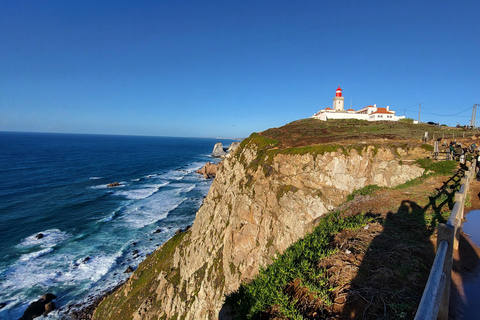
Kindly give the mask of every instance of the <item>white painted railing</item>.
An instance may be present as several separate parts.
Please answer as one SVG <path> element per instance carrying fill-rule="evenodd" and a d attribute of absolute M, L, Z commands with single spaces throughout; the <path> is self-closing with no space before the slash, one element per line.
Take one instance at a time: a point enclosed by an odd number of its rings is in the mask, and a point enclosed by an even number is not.
<path fill-rule="evenodd" d="M 465 202 L 470 183 L 476 176 L 476 158 L 470 164 L 469 168 L 461 182 L 460 190 L 455 193 L 455 203 L 447 223 L 439 223 L 437 230 L 437 253 L 421 300 L 415 318 L 416 320 L 433 319 L 439 319 L 444 320 L 448 319 L 452 264 L 453 262 L 453 250 L 458 250 L 458 246 L 460 235 L 460 230 L 463 223 Z"/>

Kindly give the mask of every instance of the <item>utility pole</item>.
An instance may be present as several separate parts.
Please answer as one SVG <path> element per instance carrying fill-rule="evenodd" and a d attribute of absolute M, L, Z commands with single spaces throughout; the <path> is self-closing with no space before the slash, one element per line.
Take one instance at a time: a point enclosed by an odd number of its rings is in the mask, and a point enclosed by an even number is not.
<path fill-rule="evenodd" d="M 472 116 L 471 120 L 470 125 L 472 128 L 475 128 L 476 118 L 476 111 L 478 104 L 475 104 L 472 109 Z"/>
<path fill-rule="evenodd" d="M 419 110 L 418 123 L 420 123 L 420 119 L 421 109 L 421 101 L 419 104 Z"/>

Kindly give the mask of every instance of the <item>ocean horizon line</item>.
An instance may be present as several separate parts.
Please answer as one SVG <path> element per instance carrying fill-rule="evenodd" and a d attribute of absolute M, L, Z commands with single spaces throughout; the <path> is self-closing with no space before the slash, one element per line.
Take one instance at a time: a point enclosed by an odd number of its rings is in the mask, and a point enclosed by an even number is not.
<path fill-rule="evenodd" d="M 128 137 L 143 137 L 166 138 L 175 138 L 208 139 L 231 140 L 240 141 L 245 138 L 233 137 L 214 137 L 202 136 L 198 137 L 192 136 L 178 136 L 156 135 L 130 134 L 101 133 L 87 133 L 65 132 L 56 132 L 34 131 L 20 131 L 0 130 L 0 134 L 7 133 L 31 134 L 60 135 L 77 135 L 100 136 L 110 136 L 123 137 L 121 136 Z"/>

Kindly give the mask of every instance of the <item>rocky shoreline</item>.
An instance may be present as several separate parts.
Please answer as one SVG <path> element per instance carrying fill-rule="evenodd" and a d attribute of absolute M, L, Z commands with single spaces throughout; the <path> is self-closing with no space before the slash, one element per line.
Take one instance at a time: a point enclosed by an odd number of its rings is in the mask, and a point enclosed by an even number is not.
<path fill-rule="evenodd" d="M 80 305 L 80 304 L 71 306 L 69 309 L 77 309 L 68 313 L 72 320 L 91 320 L 96 309 L 99 304 L 108 296 L 114 292 L 128 281 L 128 278 L 127 278 L 112 289 L 107 291 L 101 295 L 91 300 L 88 304 Z M 218 157 L 223 158 L 228 157 L 231 152 L 237 149 L 241 142 L 233 142 L 226 150 L 220 142 L 215 145 L 212 153 L 212 157 Z M 214 179 L 217 172 L 217 169 L 219 164 L 215 164 L 208 162 L 201 168 L 195 172 L 203 175 L 207 179 Z M 189 225 L 184 229 L 179 229 L 176 234 L 180 232 L 187 231 L 190 227 Z M 117 185 L 110 184 L 109 187 L 114 187 Z M 222 154 L 220 150 L 224 152 Z"/>
<path fill-rule="evenodd" d="M 112 289 L 99 296 L 95 298 L 94 298 L 92 302 L 88 304 L 83 306 L 81 305 L 75 305 L 72 307 L 78 307 L 79 309 L 75 311 L 69 313 L 69 314 L 73 320 L 91 320 L 93 316 L 94 312 L 97 307 L 104 299 L 106 297 L 117 290 L 119 288 L 123 285 L 125 284 L 128 279 L 127 279 L 121 282 L 120 283 Z"/>

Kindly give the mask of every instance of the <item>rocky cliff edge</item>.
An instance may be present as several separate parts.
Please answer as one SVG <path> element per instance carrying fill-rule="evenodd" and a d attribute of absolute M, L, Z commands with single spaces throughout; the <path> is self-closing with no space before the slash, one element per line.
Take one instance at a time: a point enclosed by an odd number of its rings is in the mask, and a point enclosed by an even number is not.
<path fill-rule="evenodd" d="M 342 204 L 353 190 L 372 184 L 390 187 L 395 186 L 422 175 L 424 170 L 414 164 L 414 160 L 426 156 L 430 151 L 424 146 L 389 143 L 365 144 L 350 146 L 324 145 L 296 148 L 278 149 L 274 140 L 267 139 L 254 133 L 250 138 L 244 140 L 235 153 L 220 164 L 216 177 L 191 229 L 174 237 L 153 253 L 141 264 L 126 284 L 103 301 L 94 313 L 94 319 L 214 319 L 223 318 L 222 306 L 225 295 L 237 289 L 242 282 L 251 280 L 258 272 L 260 267 L 270 264 L 275 256 L 312 229 L 316 221 L 330 210 Z"/>

